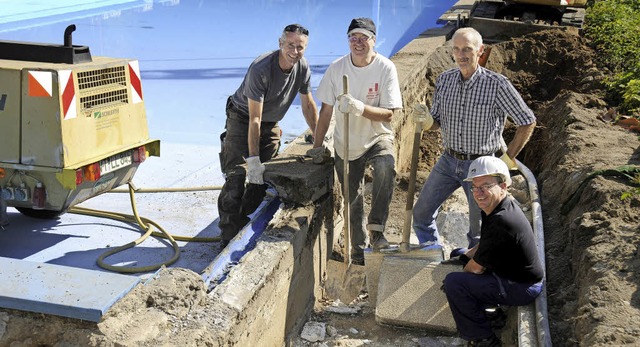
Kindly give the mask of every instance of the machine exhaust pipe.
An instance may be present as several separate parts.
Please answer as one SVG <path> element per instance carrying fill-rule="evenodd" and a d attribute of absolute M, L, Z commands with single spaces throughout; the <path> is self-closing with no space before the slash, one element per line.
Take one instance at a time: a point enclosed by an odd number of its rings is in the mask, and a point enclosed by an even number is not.
<path fill-rule="evenodd" d="M 72 34 L 76 29 L 76 28 L 75 24 L 71 24 L 65 29 L 64 36 L 64 46 L 67 47 L 72 47 Z"/>

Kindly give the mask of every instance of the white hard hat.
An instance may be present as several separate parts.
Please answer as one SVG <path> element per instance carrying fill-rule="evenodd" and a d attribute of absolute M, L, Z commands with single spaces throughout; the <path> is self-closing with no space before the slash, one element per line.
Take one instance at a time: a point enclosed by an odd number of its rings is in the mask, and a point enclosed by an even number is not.
<path fill-rule="evenodd" d="M 474 160 L 471 164 L 465 181 L 471 181 L 473 178 L 487 175 L 494 176 L 501 176 L 503 181 L 509 186 L 510 186 L 512 182 L 510 176 L 509 170 L 506 164 L 500 159 L 496 157 L 492 156 L 483 156 Z"/>

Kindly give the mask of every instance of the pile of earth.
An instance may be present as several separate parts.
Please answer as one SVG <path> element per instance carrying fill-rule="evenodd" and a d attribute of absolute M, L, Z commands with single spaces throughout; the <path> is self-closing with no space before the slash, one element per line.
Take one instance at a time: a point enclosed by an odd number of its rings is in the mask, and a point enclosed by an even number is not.
<path fill-rule="evenodd" d="M 640 165 L 639 134 L 601 120 L 607 110 L 602 88 L 604 75 L 598 67 L 597 53 L 589 48 L 581 37 L 558 30 L 549 30 L 501 44 L 491 54 L 489 67 L 498 70 L 510 78 L 539 118 L 534 136 L 518 159 L 536 174 L 541 196 L 545 235 L 549 319 L 553 344 L 561 346 L 585 346 L 640 345 L 640 297 L 638 292 L 640 264 L 639 252 L 640 240 L 640 195 L 622 199 L 623 193 L 632 191 L 631 180 L 616 168 L 627 165 Z"/>

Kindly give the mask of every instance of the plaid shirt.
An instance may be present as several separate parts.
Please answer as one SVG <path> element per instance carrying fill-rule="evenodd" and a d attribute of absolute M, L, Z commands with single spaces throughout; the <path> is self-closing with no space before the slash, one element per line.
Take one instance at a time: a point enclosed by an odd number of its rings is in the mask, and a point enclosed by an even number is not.
<path fill-rule="evenodd" d="M 479 67 L 469 80 L 464 81 L 458 68 L 447 70 L 437 78 L 431 113 L 441 127 L 444 147 L 461 153 L 478 155 L 495 153 L 500 149 L 502 134 L 507 115 L 517 126 L 532 124 L 536 119 L 533 113 L 513 86 L 504 75 Z"/>

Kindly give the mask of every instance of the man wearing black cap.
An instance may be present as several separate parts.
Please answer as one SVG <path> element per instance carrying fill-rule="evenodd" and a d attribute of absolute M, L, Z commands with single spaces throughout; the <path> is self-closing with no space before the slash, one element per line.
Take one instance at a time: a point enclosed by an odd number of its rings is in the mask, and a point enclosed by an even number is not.
<path fill-rule="evenodd" d="M 292 24 L 285 27 L 279 40 L 279 50 L 268 52 L 255 59 L 249 68 L 242 83 L 235 93 L 229 97 L 226 107 L 227 117 L 225 131 L 221 136 L 222 144 L 220 156 L 221 168 L 225 177 L 225 182 L 218 199 L 219 222 L 224 246 L 249 222 L 248 215 L 254 212 L 265 196 L 267 185 L 263 183 L 264 163 L 276 156 L 279 150 L 281 132 L 278 122 L 282 119 L 297 95 L 300 94 L 302 112 L 307 123 L 312 130 L 317 126 L 317 107 L 311 93 L 309 64 L 303 56 L 308 43 L 308 30 L 299 24 Z M 245 176 L 249 184 L 245 187 Z"/>
<path fill-rule="evenodd" d="M 371 209 L 367 221 L 366 228 L 369 232 L 371 246 L 375 249 L 388 248 L 388 243 L 383 234 L 388 214 L 395 178 L 394 137 L 390 122 L 395 110 L 403 108 L 396 68 L 390 60 L 375 52 L 376 26 L 370 18 L 356 18 L 351 21 L 347 33 L 350 53 L 332 62 L 323 77 L 317 91 L 317 95 L 322 104 L 315 134 L 314 148 L 322 147 L 332 116 L 336 113 L 336 122 L 334 130 L 335 167 L 340 182 L 343 183 L 343 159 L 349 160 L 349 187 L 351 246 L 352 262 L 356 264 L 364 264 L 364 255 L 363 251 L 366 246 L 366 236 L 364 224 L 363 193 L 364 173 L 369 164 L 373 169 L 373 183 Z M 349 153 L 345 156 L 344 145 L 344 117 L 346 113 L 349 117 Z M 348 75 L 349 83 L 349 93 L 343 94 L 343 75 Z"/>

